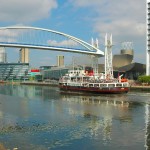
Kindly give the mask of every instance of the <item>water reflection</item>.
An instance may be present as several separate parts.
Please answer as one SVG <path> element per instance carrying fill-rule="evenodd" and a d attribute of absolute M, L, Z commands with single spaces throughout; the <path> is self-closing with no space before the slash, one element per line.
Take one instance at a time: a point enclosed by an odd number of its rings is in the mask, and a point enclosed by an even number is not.
<path fill-rule="evenodd" d="M 134 121 L 134 117 L 132 113 L 130 112 L 131 110 L 136 108 L 145 106 L 145 121 L 146 125 L 145 130 L 145 144 L 146 150 L 150 150 L 150 107 L 149 102 L 148 100 L 146 104 L 140 101 L 134 101 L 131 96 L 129 99 L 128 95 L 121 95 L 93 96 L 83 96 L 81 95 L 73 96 L 70 94 L 63 94 L 62 92 L 62 100 L 67 101 L 70 105 L 74 105 L 70 107 L 69 112 L 70 114 L 77 115 L 85 117 L 89 117 L 94 116 L 97 118 L 97 116 L 100 116 L 104 118 L 99 120 L 101 121 L 95 123 L 92 129 L 91 134 L 92 135 L 98 135 L 99 131 L 103 131 L 103 137 L 104 143 L 109 141 L 111 138 L 113 127 L 113 119 L 118 120 L 121 122 L 126 122 L 131 123 Z M 82 108 L 78 109 L 75 107 L 75 103 L 80 103 L 80 106 L 82 106 Z M 141 94 L 140 98 L 141 98 L 146 95 L 145 94 L 143 95 Z"/>
<path fill-rule="evenodd" d="M 145 144 L 146 150 L 150 150 L 150 107 L 147 103 L 145 106 Z"/>
<path fill-rule="evenodd" d="M 62 100 L 67 102 L 69 106 L 68 111 L 68 113 L 72 115 L 81 116 L 87 118 L 94 118 L 94 121 L 92 122 L 88 122 L 90 123 L 85 125 L 88 126 L 89 126 L 92 138 L 93 137 L 97 137 L 101 131 L 103 135 L 103 139 L 104 143 L 108 143 L 111 139 L 112 129 L 112 120 L 114 116 L 114 112 L 115 113 L 115 117 L 121 121 L 129 121 L 129 123 L 132 119 L 131 115 L 128 112 L 129 102 L 125 101 L 125 97 L 120 97 L 120 100 L 118 100 L 114 97 L 111 101 L 109 97 L 100 97 L 84 96 L 80 95 L 74 96 L 66 94 L 62 94 Z"/>
<path fill-rule="evenodd" d="M 92 149 L 96 150 L 101 149 L 113 149 L 117 150 L 124 149 L 133 149 L 140 150 L 144 149 L 149 150 L 150 136 L 150 115 L 149 94 L 131 93 L 123 95 L 98 95 L 67 93 L 60 92 L 57 87 L 23 86 L 16 86 L 18 85 L 10 86 L 6 85 L 0 87 L 0 111 L 0 142 L 2 143 L 10 149 L 17 147 L 22 150 L 30 149 L 34 150 L 38 149 L 42 150 L 49 149 L 61 149 L 63 150 L 70 149 L 74 150 L 79 149 L 84 149 L 88 150 Z"/>
<path fill-rule="evenodd" d="M 15 96 L 31 99 L 36 99 L 34 98 L 42 99 L 46 99 L 44 100 L 51 98 L 56 99 L 58 98 L 58 94 L 56 94 L 58 90 L 58 89 L 54 87 L 42 86 L 36 86 L 20 85 L 3 85 L 1 86 L 0 87 L 0 94 Z"/>

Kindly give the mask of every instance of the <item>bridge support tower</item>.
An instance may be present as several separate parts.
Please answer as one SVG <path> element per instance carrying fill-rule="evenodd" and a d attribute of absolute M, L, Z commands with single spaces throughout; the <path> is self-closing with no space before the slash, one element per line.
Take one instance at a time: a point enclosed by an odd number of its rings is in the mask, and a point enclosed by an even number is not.
<path fill-rule="evenodd" d="M 23 63 L 29 63 L 29 49 L 27 48 L 21 48 L 20 51 L 20 62 Z"/>

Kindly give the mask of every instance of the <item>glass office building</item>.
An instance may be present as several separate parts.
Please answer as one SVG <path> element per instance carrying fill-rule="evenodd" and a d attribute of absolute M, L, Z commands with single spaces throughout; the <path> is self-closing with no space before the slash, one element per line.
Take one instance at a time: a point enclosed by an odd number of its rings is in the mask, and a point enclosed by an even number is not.
<path fill-rule="evenodd" d="M 23 79 L 27 76 L 29 68 L 29 63 L 0 63 L 0 80 L 19 80 Z"/>
<path fill-rule="evenodd" d="M 43 74 L 43 78 L 44 80 L 49 79 L 59 80 L 59 78 L 63 76 L 67 73 L 68 73 L 68 70 L 70 69 L 66 68 L 51 68 L 53 69 L 44 70 L 42 74 Z"/>

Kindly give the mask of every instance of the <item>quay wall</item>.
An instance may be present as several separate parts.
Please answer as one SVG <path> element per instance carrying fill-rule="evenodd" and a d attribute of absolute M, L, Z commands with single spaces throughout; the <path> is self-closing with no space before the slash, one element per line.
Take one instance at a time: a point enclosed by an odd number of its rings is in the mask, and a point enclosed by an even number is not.
<path fill-rule="evenodd" d="M 58 86 L 58 81 L 44 82 L 36 82 L 34 81 L 30 82 L 26 81 L 28 82 L 22 82 L 19 84 L 24 85 L 35 85 L 48 86 Z"/>
<path fill-rule="evenodd" d="M 130 87 L 130 91 L 145 91 L 150 92 L 150 86 L 146 86 L 142 85 L 144 86 L 132 86 Z"/>
<path fill-rule="evenodd" d="M 19 84 L 26 85 L 34 85 L 49 86 L 58 86 L 58 81 L 44 82 L 37 82 L 34 81 L 30 82 L 22 82 Z M 131 85 L 130 88 L 131 93 L 133 91 L 149 91 L 150 93 L 150 86 L 142 85 L 138 86 L 140 85 Z"/>

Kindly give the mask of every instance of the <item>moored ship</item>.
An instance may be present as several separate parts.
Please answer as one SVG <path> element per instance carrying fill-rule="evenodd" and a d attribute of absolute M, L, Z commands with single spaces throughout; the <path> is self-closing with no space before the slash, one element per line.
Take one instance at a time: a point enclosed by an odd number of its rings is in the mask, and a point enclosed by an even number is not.
<path fill-rule="evenodd" d="M 111 51 L 112 45 L 112 36 L 110 36 L 110 40 L 109 41 L 106 34 L 105 41 L 105 47 L 106 45 L 105 52 L 105 73 L 100 73 L 99 75 L 96 71 L 96 73 L 92 70 L 69 70 L 67 74 L 59 79 L 59 86 L 61 90 L 70 91 L 89 92 L 101 94 L 112 94 L 127 93 L 129 90 L 129 84 L 127 80 L 128 79 L 121 79 L 122 75 L 118 76 L 118 78 L 114 78 L 113 74 L 112 59 L 112 49 Z"/>
<path fill-rule="evenodd" d="M 72 71 L 70 70 L 68 74 L 67 74 L 61 78 L 60 78 L 59 82 L 59 86 L 61 90 L 70 91 L 88 92 L 96 93 L 101 94 L 99 93 L 106 94 L 112 94 L 127 93 L 129 90 L 129 84 L 126 79 L 124 79 L 122 80 L 120 76 L 119 78 L 121 79 L 104 79 L 102 74 L 99 76 L 91 76 L 82 74 L 82 75 L 77 72 L 78 73 L 73 75 L 69 73 L 74 71 Z"/>

